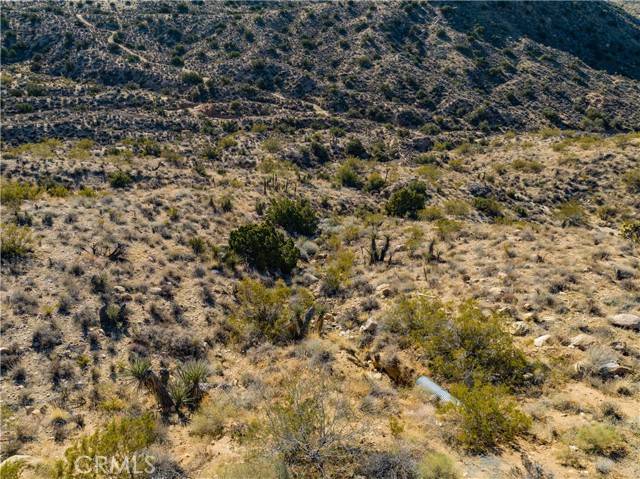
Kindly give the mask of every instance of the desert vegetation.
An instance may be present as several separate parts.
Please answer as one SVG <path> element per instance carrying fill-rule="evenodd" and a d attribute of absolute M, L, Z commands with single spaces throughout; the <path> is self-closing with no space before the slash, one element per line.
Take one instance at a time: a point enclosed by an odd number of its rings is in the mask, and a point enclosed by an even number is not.
<path fill-rule="evenodd" d="M 74 461 L 119 463 L 136 459 L 143 478 L 524 478 L 637 477 L 640 445 L 640 257 L 638 50 L 637 10 L 630 3 L 417 3 L 221 3 L 217 2 L 2 3 L 2 124 L 0 198 L 2 428 L 0 478 L 131 477 L 130 470 L 76 472 Z"/>

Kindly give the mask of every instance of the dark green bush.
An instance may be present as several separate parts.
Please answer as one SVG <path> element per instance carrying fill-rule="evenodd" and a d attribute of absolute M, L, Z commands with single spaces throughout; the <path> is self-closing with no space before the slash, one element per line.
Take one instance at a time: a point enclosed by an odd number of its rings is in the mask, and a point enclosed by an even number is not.
<path fill-rule="evenodd" d="M 426 185 L 423 182 L 415 181 L 399 189 L 394 192 L 389 199 L 386 205 L 386 210 L 388 214 L 392 216 L 405 217 L 415 219 L 419 210 L 423 209 L 428 198 Z"/>
<path fill-rule="evenodd" d="M 312 206 L 308 200 L 301 198 L 296 200 L 292 200 L 285 197 L 273 201 L 266 213 L 268 219 L 275 224 L 282 227 L 290 234 L 299 234 L 309 236 L 315 234 L 318 224 L 318 220 L 315 212 Z"/>
<path fill-rule="evenodd" d="M 348 155 L 357 157 L 361 158 L 365 158 L 367 156 L 367 152 L 359 139 L 355 138 L 348 140 L 348 141 L 345 147 L 345 153 Z"/>
<path fill-rule="evenodd" d="M 295 246 L 292 239 L 288 238 L 273 225 L 269 223 L 255 223 L 242 226 L 231 232 L 229 242 L 230 249 L 252 266 L 261 271 L 280 272 L 287 275 L 295 267 L 300 255 L 300 251 Z"/>
<path fill-rule="evenodd" d="M 109 181 L 110 185 L 114 188 L 124 188 L 130 185 L 133 181 L 131 177 L 128 173 L 119 170 L 109 174 Z"/>
<path fill-rule="evenodd" d="M 196 72 L 192 72 L 191 71 L 183 73 L 182 78 L 183 83 L 190 85 L 197 85 L 202 83 L 203 81 L 202 77 Z"/>
<path fill-rule="evenodd" d="M 343 186 L 355 188 L 361 188 L 363 184 L 363 181 L 361 177 L 361 166 L 359 160 L 353 158 L 349 158 L 338 168 L 336 176 L 339 183 Z"/>
<path fill-rule="evenodd" d="M 481 213 L 491 218 L 499 218 L 503 216 L 502 210 L 502 206 L 495 199 L 489 198 L 474 198 L 473 203 L 474 207 Z"/>

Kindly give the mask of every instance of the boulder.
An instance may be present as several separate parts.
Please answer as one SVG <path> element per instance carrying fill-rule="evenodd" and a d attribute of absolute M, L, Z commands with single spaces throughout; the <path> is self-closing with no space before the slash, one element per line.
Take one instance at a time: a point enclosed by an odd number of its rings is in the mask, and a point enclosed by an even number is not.
<path fill-rule="evenodd" d="M 626 313 L 621 313 L 613 316 L 609 318 L 609 323 L 614 326 L 622 328 L 631 329 L 636 331 L 640 331 L 640 316 L 634 314 Z"/>
<path fill-rule="evenodd" d="M 586 350 L 595 343 L 595 339 L 591 336 L 586 334 L 581 333 L 573 337 L 571 340 L 569 347 L 577 348 L 581 350 Z"/>
<path fill-rule="evenodd" d="M 546 334 L 536 338 L 534 341 L 534 345 L 537 347 L 541 347 L 548 342 L 551 337 L 551 335 L 550 334 Z"/>
<path fill-rule="evenodd" d="M 360 328 L 360 331 L 366 333 L 370 334 L 374 334 L 376 331 L 378 326 L 377 322 L 372 319 L 368 319 Z"/>
<path fill-rule="evenodd" d="M 513 328 L 513 333 L 511 333 L 515 336 L 524 336 L 528 333 L 529 329 L 526 323 L 522 321 L 519 321 L 514 323 Z"/>

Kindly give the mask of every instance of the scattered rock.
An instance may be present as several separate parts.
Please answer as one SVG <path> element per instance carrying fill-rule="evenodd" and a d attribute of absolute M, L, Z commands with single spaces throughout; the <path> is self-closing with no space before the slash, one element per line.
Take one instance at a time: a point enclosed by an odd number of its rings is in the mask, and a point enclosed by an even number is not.
<path fill-rule="evenodd" d="M 581 333 L 572 338 L 569 347 L 577 348 L 581 350 L 585 350 L 591 346 L 595 343 L 595 339 L 591 336 Z"/>
<path fill-rule="evenodd" d="M 519 321 L 514 323 L 513 329 L 513 333 L 511 333 L 515 336 L 525 336 L 529 331 L 529 329 L 526 323 L 522 321 Z"/>
<path fill-rule="evenodd" d="M 612 361 L 604 364 L 600 368 L 598 374 L 603 377 L 624 376 L 632 372 L 631 368 L 621 365 L 616 362 Z"/>
<path fill-rule="evenodd" d="M 534 345 L 537 347 L 541 347 L 547 343 L 551 337 L 551 335 L 550 334 L 546 334 L 536 338 L 534 341 Z"/>
<path fill-rule="evenodd" d="M 609 318 L 609 323 L 617 327 L 635 330 L 636 331 L 640 331 L 640 316 L 633 314 L 626 313 L 622 313 L 613 316 Z"/>
<path fill-rule="evenodd" d="M 360 327 L 360 331 L 365 332 L 363 333 L 374 334 L 376 331 L 378 326 L 377 322 L 370 318 Z"/>

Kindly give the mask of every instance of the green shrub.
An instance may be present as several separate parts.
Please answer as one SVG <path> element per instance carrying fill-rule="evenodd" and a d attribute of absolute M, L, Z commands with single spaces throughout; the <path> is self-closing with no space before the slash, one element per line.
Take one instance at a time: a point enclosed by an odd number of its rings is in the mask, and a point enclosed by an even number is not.
<path fill-rule="evenodd" d="M 486 384 L 471 389 L 463 385 L 456 385 L 451 388 L 452 395 L 460 400 L 459 404 L 448 403 L 444 408 L 449 414 L 449 418 L 454 424 L 454 439 L 469 451 L 476 453 L 483 453 L 497 448 L 501 445 L 513 443 L 516 438 L 526 432 L 531 425 L 531 419 L 518 408 L 516 401 L 507 395 L 504 388 Z"/>
<path fill-rule="evenodd" d="M 306 334 L 306 327 L 303 322 L 306 311 L 313 305 L 313 298 L 310 292 L 303 288 L 293 289 L 288 287 L 280 280 L 272 287 L 266 287 L 261 282 L 249 279 L 244 279 L 237 284 L 235 295 L 238 305 L 234 313 L 234 319 L 245 339 L 250 341 L 254 338 L 260 339 L 265 338 L 275 343 L 283 343 L 293 340 L 302 339 Z"/>
<path fill-rule="evenodd" d="M 352 138 L 347 141 L 345 148 L 345 152 L 348 156 L 352 156 L 360 158 L 366 158 L 367 152 L 360 140 L 356 138 Z"/>
<path fill-rule="evenodd" d="M 32 200 L 36 198 L 41 191 L 38 186 L 26 182 L 10 181 L 7 182 L 3 181 L 0 184 L 0 202 L 3 206 L 16 207 L 20 205 L 25 200 Z"/>
<path fill-rule="evenodd" d="M 337 171 L 336 176 L 339 183 L 343 186 L 355 188 L 361 188 L 363 184 L 361 176 L 361 164 L 356 158 L 350 158 L 341 164 Z"/>
<path fill-rule="evenodd" d="M 0 467 L 0 479 L 20 479 L 22 476 L 22 472 L 25 467 L 25 460 L 13 460 L 11 461 L 3 461 Z"/>
<path fill-rule="evenodd" d="M 428 206 L 421 210 L 418 215 L 421 220 L 430 221 L 435 221 L 443 219 L 444 215 L 441 209 L 434 205 L 432 206 Z"/>
<path fill-rule="evenodd" d="M 521 159 L 517 159 L 512 162 L 512 166 L 514 170 L 519 171 L 531 173 L 540 173 L 544 168 L 543 164 L 539 162 L 534 160 Z"/>
<path fill-rule="evenodd" d="M 280 226 L 291 234 L 301 234 L 307 236 L 312 236 L 316 231 L 318 224 L 318 219 L 314 210 L 310 202 L 306 199 L 301 199 L 293 200 L 283 197 L 273 201 L 268 209 L 266 213 L 267 218 L 276 225 Z"/>
<path fill-rule="evenodd" d="M 423 182 L 415 181 L 395 191 L 390 197 L 386 205 L 386 210 L 389 215 L 401 217 L 405 217 L 414 219 L 417 218 L 418 211 L 424 208 L 428 196 L 426 186 Z"/>
<path fill-rule="evenodd" d="M 406 336 L 421 349 L 431 370 L 438 376 L 451 381 L 460 382 L 471 377 L 481 382 L 503 383 L 512 386 L 525 385 L 525 375 L 531 369 L 524 355 L 513 343 L 512 337 L 503 327 L 503 318 L 499 313 L 484 314 L 478 305 L 469 299 L 456 307 L 422 295 L 412 298 L 404 298 L 391 310 L 387 320 L 388 327 L 395 333 Z"/>
<path fill-rule="evenodd" d="M 84 436 L 72 446 L 66 449 L 63 459 L 57 461 L 54 467 L 53 477 L 57 479 L 66 479 L 72 477 L 79 477 L 75 469 L 76 461 L 84 466 L 95 464 L 94 460 L 106 456 L 109 465 L 114 461 L 118 464 L 122 464 L 126 461 L 132 461 L 134 456 L 155 442 L 158 438 L 158 431 L 156 421 L 150 413 L 137 417 L 123 417 L 114 419 L 103 428 L 90 435 Z M 82 479 L 97 479 L 105 477 L 120 478 L 128 478 L 132 472 L 133 464 L 129 463 L 130 470 L 126 468 L 120 474 L 116 473 L 112 475 L 105 474 L 97 468 L 88 467 L 82 468 L 90 471 L 81 475 Z M 147 466 L 144 455 L 139 458 L 138 468 L 143 469 Z"/>
<path fill-rule="evenodd" d="M 474 198 L 473 202 L 473 206 L 481 213 L 491 218 L 499 218 L 503 217 L 502 207 L 499 202 L 492 198 Z"/>
<path fill-rule="evenodd" d="M 206 240 L 199 236 L 195 236 L 188 240 L 189 245 L 195 254 L 200 256 L 206 251 L 207 245 Z"/>
<path fill-rule="evenodd" d="M 369 192 L 373 192 L 380 191 L 385 185 L 385 179 L 377 172 L 372 172 L 367 178 L 365 185 L 365 190 Z"/>
<path fill-rule="evenodd" d="M 203 81 L 202 77 L 196 72 L 188 71 L 190 72 L 184 72 L 182 75 L 182 79 L 183 83 L 190 85 L 197 85 L 202 83 Z"/>
<path fill-rule="evenodd" d="M 456 479 L 460 477 L 450 457 L 445 454 L 437 452 L 431 452 L 424 456 L 418 465 L 419 479 Z"/>
<path fill-rule="evenodd" d="M 261 271 L 280 272 L 287 274 L 291 272 L 296 265 L 300 255 L 299 251 L 295 246 L 293 241 L 278 230 L 274 225 L 267 223 L 255 223 L 242 226 L 231 232 L 229 242 L 230 249 L 252 266 Z"/>
<path fill-rule="evenodd" d="M 581 427 L 575 431 L 575 436 L 574 440 L 576 445 L 585 452 L 613 458 L 621 457 L 627 454 L 627 443 L 625 439 L 615 427 L 611 425 L 598 423 Z"/>
<path fill-rule="evenodd" d="M 325 294 L 330 295 L 336 294 L 342 289 L 348 286 L 352 273 L 353 267 L 355 260 L 355 255 L 351 250 L 344 249 L 337 252 L 334 258 L 330 260 L 326 269 L 322 284 L 322 289 Z"/>
<path fill-rule="evenodd" d="M 634 193 L 640 193 L 640 168 L 636 168 L 636 169 L 629 171 L 624 175 L 623 180 L 629 192 Z"/>
<path fill-rule="evenodd" d="M 461 217 L 468 215 L 470 211 L 470 208 L 467 202 L 462 200 L 452 199 L 444 202 L 443 205 L 445 212 L 449 215 Z"/>
<path fill-rule="evenodd" d="M 585 223 L 585 211 L 581 204 L 576 201 L 569 201 L 562 204 L 556 209 L 555 215 L 561 222 L 563 227 L 570 226 L 579 226 Z"/>
<path fill-rule="evenodd" d="M 12 224 L 1 225 L 0 250 L 0 257 L 4 260 L 13 261 L 23 259 L 32 252 L 33 241 L 29 227 L 23 227 Z"/>
<path fill-rule="evenodd" d="M 358 435 L 353 426 L 353 414 L 342 394 L 329 387 L 324 378 L 316 373 L 309 379 L 294 379 L 286 388 L 283 397 L 272 401 L 267 412 L 267 443 L 272 452 L 290 468 L 292 477 L 346 477 L 332 469 L 344 467 L 349 458 L 348 453 L 351 444 L 358 440 Z"/>
<path fill-rule="evenodd" d="M 420 176 L 424 178 L 432 184 L 435 184 L 441 176 L 442 172 L 438 166 L 426 164 L 421 166 L 417 168 L 416 173 Z"/>
<path fill-rule="evenodd" d="M 637 221 L 629 221 L 623 222 L 620 228 L 620 232 L 623 237 L 637 243 L 640 243 L 640 221 L 636 220 Z"/>
<path fill-rule="evenodd" d="M 131 184 L 133 180 L 129 174 L 123 171 L 118 170 L 109 174 L 109 181 L 110 185 L 114 188 L 125 188 Z"/>

